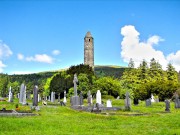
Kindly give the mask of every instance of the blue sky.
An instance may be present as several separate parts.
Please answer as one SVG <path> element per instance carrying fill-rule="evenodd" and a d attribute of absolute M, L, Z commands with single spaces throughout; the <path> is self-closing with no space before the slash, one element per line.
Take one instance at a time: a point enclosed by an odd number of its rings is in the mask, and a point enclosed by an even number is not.
<path fill-rule="evenodd" d="M 29 73 L 61 69 L 66 68 L 72 65 L 76 65 L 85 62 L 83 61 L 84 38 L 85 35 L 89 30 L 94 38 L 95 56 L 95 65 L 110 65 L 127 66 L 128 61 L 131 57 L 134 59 L 136 66 L 145 58 L 148 62 L 153 57 L 162 64 L 164 69 L 169 62 L 171 62 L 179 72 L 180 68 L 180 1 L 176 0 L 169 0 L 150 1 L 146 0 L 128 1 L 109 0 L 105 1 L 101 0 L 83 0 L 66 0 L 59 1 L 57 0 L 29 0 L 25 1 L 21 0 L 10 1 L 6 0 L 0 0 L 0 72 L 9 74 L 18 73 Z"/>

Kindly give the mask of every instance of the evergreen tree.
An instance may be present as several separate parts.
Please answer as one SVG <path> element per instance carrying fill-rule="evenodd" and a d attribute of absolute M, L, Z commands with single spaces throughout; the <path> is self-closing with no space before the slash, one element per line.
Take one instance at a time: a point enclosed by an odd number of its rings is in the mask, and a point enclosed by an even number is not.
<path fill-rule="evenodd" d="M 166 69 L 167 74 L 167 78 L 169 81 L 178 82 L 178 75 L 176 71 L 175 70 L 175 69 L 171 63 L 170 62 L 167 66 L 167 71 Z"/>
<path fill-rule="evenodd" d="M 134 62 L 132 58 L 131 57 L 128 65 L 129 68 L 134 68 L 135 66 Z"/>

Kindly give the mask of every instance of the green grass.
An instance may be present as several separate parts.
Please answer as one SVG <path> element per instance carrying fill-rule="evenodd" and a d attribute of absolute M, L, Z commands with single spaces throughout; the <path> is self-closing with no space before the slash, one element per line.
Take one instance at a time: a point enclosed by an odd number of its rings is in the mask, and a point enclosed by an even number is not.
<path fill-rule="evenodd" d="M 45 106 L 41 106 L 41 110 L 38 112 L 33 112 L 39 114 L 38 116 L 14 117 L 10 117 L 0 116 L 0 135 L 102 135 L 162 135 L 180 135 L 180 109 L 174 109 L 174 103 L 171 103 L 170 113 L 165 113 L 165 107 L 163 102 L 159 103 L 153 103 L 152 106 L 146 107 L 144 102 L 140 102 L 139 106 L 132 106 L 131 111 L 126 111 L 122 110 L 115 112 L 107 112 L 107 114 L 116 114 L 114 115 L 108 115 L 96 114 L 85 112 L 72 110 L 68 106 L 62 107 L 57 105 Z M 15 109 L 15 104 L 17 103 L 0 102 L 0 110 L 4 106 L 9 109 Z M 123 100 L 113 100 L 112 103 L 117 106 L 123 106 L 124 103 Z M 135 116 L 131 114 L 145 114 L 143 115 Z"/>

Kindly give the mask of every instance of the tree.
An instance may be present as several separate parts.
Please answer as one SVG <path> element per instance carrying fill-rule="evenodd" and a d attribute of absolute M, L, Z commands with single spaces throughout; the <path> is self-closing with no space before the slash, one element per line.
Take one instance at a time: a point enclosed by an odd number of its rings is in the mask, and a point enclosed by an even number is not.
<path fill-rule="evenodd" d="M 157 62 L 156 61 L 153 57 L 150 62 L 149 74 L 151 79 L 151 81 L 163 80 L 161 79 L 163 79 L 162 76 L 163 78 L 163 73 L 162 66 Z"/>
<path fill-rule="evenodd" d="M 20 87 L 18 86 L 20 86 L 19 82 L 15 81 L 16 82 L 9 82 L 8 87 L 8 89 L 11 85 L 12 91 L 14 95 L 19 93 Z"/>
<path fill-rule="evenodd" d="M 67 72 L 63 71 L 61 72 L 60 72 L 56 74 L 52 77 L 52 79 L 50 83 L 50 92 L 52 92 L 52 91 L 57 93 L 58 95 L 59 97 L 61 93 L 62 96 L 63 94 L 65 89 L 66 90 L 67 90 L 72 87 L 73 83 L 72 82 L 71 76 L 66 74 L 66 73 Z"/>
<path fill-rule="evenodd" d="M 0 74 L 0 93 L 2 97 L 5 97 L 8 93 L 8 88 L 9 78 L 7 74 Z"/>
<path fill-rule="evenodd" d="M 143 60 L 139 67 L 139 72 L 140 70 L 139 76 L 140 78 L 139 79 L 145 82 L 147 82 L 148 77 L 147 79 L 148 73 L 148 66 L 146 61 L 144 60 Z"/>
<path fill-rule="evenodd" d="M 132 58 L 131 57 L 128 65 L 129 68 L 134 68 L 135 66 L 134 62 Z"/>
<path fill-rule="evenodd" d="M 175 70 L 175 69 L 171 63 L 170 62 L 167 66 L 167 71 L 166 69 L 167 75 L 167 79 L 170 81 L 178 82 L 178 75 L 176 71 Z"/>
<path fill-rule="evenodd" d="M 78 87 L 78 91 L 82 91 L 85 98 L 87 96 L 87 92 L 91 89 L 91 84 L 88 78 L 88 75 L 83 73 L 80 73 L 78 77 L 78 81 L 79 83 Z"/>
<path fill-rule="evenodd" d="M 93 89 L 93 93 L 96 93 L 97 90 L 101 90 L 102 95 L 110 95 L 116 97 L 120 94 L 121 87 L 120 83 L 118 79 L 114 79 L 111 77 L 104 77 L 97 79 L 94 83 Z"/>

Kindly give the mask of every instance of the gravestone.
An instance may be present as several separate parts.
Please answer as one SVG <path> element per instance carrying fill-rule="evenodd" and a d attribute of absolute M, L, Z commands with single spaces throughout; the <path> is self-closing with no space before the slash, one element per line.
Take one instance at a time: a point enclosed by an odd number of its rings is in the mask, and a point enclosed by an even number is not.
<path fill-rule="evenodd" d="M 48 96 L 48 101 L 52 101 L 50 99 L 50 96 Z"/>
<path fill-rule="evenodd" d="M 13 95 L 12 90 L 10 85 L 9 92 L 9 99 L 8 100 L 9 102 L 13 102 Z"/>
<path fill-rule="evenodd" d="M 175 93 L 174 98 L 175 96 L 175 108 L 180 108 L 180 102 L 178 93 Z"/>
<path fill-rule="evenodd" d="M 159 99 L 158 95 L 155 99 L 155 102 L 158 103 L 159 103 Z"/>
<path fill-rule="evenodd" d="M 101 99 L 101 94 L 100 90 L 97 90 L 96 97 L 96 104 L 97 102 L 100 106 L 102 104 Z"/>
<path fill-rule="evenodd" d="M 38 86 L 36 85 L 34 86 L 33 95 L 33 106 L 38 106 Z"/>
<path fill-rule="evenodd" d="M 87 94 L 87 101 L 89 106 L 91 106 L 92 102 L 92 96 L 90 90 L 89 90 Z"/>
<path fill-rule="evenodd" d="M 131 108 L 131 102 L 129 92 L 126 92 L 125 97 L 125 108 L 126 110 L 130 110 Z"/>
<path fill-rule="evenodd" d="M 22 104 L 25 105 L 26 105 L 26 86 L 24 87 L 23 96 L 23 100 Z"/>
<path fill-rule="evenodd" d="M 112 107 L 112 102 L 109 98 L 107 101 L 107 107 Z"/>
<path fill-rule="evenodd" d="M 74 74 L 73 85 L 74 83 L 74 96 L 71 97 L 71 105 L 74 106 L 79 106 L 80 104 L 80 99 L 78 95 L 77 94 L 77 87 L 78 79 L 76 74 Z"/>
<path fill-rule="evenodd" d="M 138 105 L 139 104 L 139 100 L 136 98 L 134 98 L 134 105 Z"/>
<path fill-rule="evenodd" d="M 82 107 L 83 103 L 83 94 L 84 93 L 80 92 L 80 104 Z"/>
<path fill-rule="evenodd" d="M 55 92 L 51 92 L 51 102 L 55 102 Z"/>
<path fill-rule="evenodd" d="M 155 99 L 152 93 L 151 95 L 151 102 L 155 102 Z"/>
<path fill-rule="evenodd" d="M 20 89 L 20 94 L 19 103 L 23 104 L 24 106 L 26 103 L 26 85 L 25 87 L 24 83 L 22 83 Z"/>
<path fill-rule="evenodd" d="M 151 104 L 151 99 L 152 98 L 146 100 L 146 106 L 150 106 Z"/>
<path fill-rule="evenodd" d="M 63 102 L 66 103 L 67 102 L 66 97 L 66 91 L 64 91 L 64 98 Z"/>
<path fill-rule="evenodd" d="M 20 93 L 18 93 L 17 96 L 18 100 L 20 97 Z"/>
<path fill-rule="evenodd" d="M 31 97 L 31 93 L 27 93 L 27 99 L 29 99 L 30 101 Z"/>
<path fill-rule="evenodd" d="M 40 102 L 40 94 L 38 94 L 38 102 Z"/>
<path fill-rule="evenodd" d="M 23 84 L 22 82 L 20 89 L 20 90 L 19 103 L 23 103 L 24 94 L 25 88 L 24 82 Z"/>
<path fill-rule="evenodd" d="M 165 111 L 170 112 L 170 101 L 166 99 L 165 102 Z"/>

